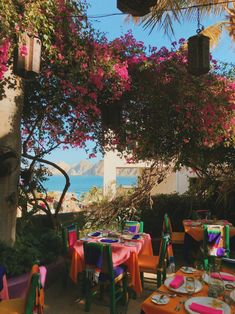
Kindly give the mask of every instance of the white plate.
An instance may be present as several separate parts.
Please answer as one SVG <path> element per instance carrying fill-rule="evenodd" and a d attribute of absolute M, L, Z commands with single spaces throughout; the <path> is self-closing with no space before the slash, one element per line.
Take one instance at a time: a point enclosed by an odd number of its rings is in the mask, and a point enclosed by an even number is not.
<path fill-rule="evenodd" d="M 160 294 L 160 296 L 158 293 L 157 295 L 154 295 L 151 297 L 151 301 L 156 304 L 161 305 L 166 305 L 169 301 L 170 300 L 168 296 Z"/>
<path fill-rule="evenodd" d="M 120 239 L 116 238 L 108 237 L 104 237 L 106 238 L 102 238 L 98 240 L 100 242 L 106 244 L 111 244 L 120 242 Z M 109 242 L 110 239 L 111 242 Z M 107 239 L 107 243 L 106 241 Z"/>
<path fill-rule="evenodd" d="M 223 314 L 230 314 L 230 307 L 224 302 L 214 298 L 208 297 L 192 297 L 185 302 L 185 308 L 188 313 L 193 314 L 197 314 L 199 313 L 191 310 L 190 310 L 189 306 L 194 302 L 199 304 L 211 307 L 213 307 L 216 309 L 221 309 L 223 310 Z"/>
<path fill-rule="evenodd" d="M 235 281 L 231 281 L 223 280 L 224 284 L 230 284 L 235 287 Z M 209 280 L 209 275 L 205 273 L 203 280 L 208 284 Z M 222 275 L 226 275 L 233 276 L 231 273 L 221 272 L 219 273 Z M 216 280 L 216 278 L 211 278 L 214 279 Z"/>
<path fill-rule="evenodd" d="M 183 268 L 182 266 L 180 270 L 185 273 L 189 274 L 193 274 L 196 270 L 195 268 L 191 267 L 183 266 Z"/>
<path fill-rule="evenodd" d="M 94 238 L 101 237 L 102 237 L 102 232 L 99 231 L 93 231 L 95 232 L 91 232 L 86 235 L 90 237 L 96 237 Z M 98 233 L 99 232 L 99 235 L 93 235 L 97 233 Z"/>
<path fill-rule="evenodd" d="M 230 295 L 231 299 L 235 302 L 235 290 L 231 291 Z"/>
<path fill-rule="evenodd" d="M 188 294 L 188 293 L 185 286 L 186 278 L 184 275 L 184 282 L 179 288 L 175 289 L 170 286 L 170 282 L 174 279 L 174 277 L 170 277 L 165 280 L 164 284 L 168 289 L 178 293 L 187 294 Z M 200 281 L 196 279 L 195 280 L 195 292 L 193 293 L 196 293 L 202 290 L 202 285 Z"/>

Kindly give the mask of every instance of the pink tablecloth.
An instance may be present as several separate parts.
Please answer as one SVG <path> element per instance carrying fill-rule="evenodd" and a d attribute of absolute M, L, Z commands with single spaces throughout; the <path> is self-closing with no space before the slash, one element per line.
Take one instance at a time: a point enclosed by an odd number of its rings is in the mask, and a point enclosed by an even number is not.
<path fill-rule="evenodd" d="M 139 270 L 138 261 L 138 254 L 153 255 L 151 240 L 150 234 L 144 234 L 139 240 L 135 240 L 127 241 L 124 243 L 114 243 L 110 246 L 112 246 L 112 252 L 113 266 L 115 267 L 122 264 L 126 264 L 131 278 L 131 284 L 136 292 L 137 294 L 141 293 L 142 289 Z M 77 282 L 77 277 L 78 273 L 84 271 L 84 262 L 83 241 L 79 239 L 74 246 L 74 251 L 72 257 L 71 268 L 70 273 L 71 279 L 75 282 Z M 92 239 L 89 241 L 99 241 L 96 239 Z M 135 245 L 127 245 L 132 243 Z"/>

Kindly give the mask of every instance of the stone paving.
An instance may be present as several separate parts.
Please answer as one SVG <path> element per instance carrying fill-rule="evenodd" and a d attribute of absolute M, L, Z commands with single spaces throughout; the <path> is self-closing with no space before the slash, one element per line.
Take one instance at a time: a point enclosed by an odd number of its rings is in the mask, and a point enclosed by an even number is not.
<path fill-rule="evenodd" d="M 71 314 L 86 313 L 84 310 L 84 302 L 78 299 L 78 288 L 74 285 L 71 282 L 68 287 L 64 289 L 62 287 L 61 281 L 59 280 L 45 291 L 45 314 Z M 140 308 L 141 304 L 156 288 L 156 284 L 152 283 L 150 284 L 146 284 L 146 287 L 140 296 L 135 299 L 130 299 L 128 303 L 127 307 L 119 306 L 118 310 L 118 314 L 136 314 L 140 313 Z M 90 314 L 110 314 L 109 309 L 106 300 L 102 302 L 96 299 L 94 303 L 92 303 Z"/>

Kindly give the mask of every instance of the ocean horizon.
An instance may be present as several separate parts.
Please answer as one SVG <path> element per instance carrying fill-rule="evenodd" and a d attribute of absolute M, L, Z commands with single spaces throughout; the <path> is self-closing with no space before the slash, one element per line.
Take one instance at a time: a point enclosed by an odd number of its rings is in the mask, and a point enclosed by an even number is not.
<path fill-rule="evenodd" d="M 70 186 L 68 190 L 70 192 L 71 192 L 75 194 L 79 197 L 84 193 L 88 192 L 92 187 L 102 188 L 103 186 L 103 176 L 70 176 Z M 48 180 L 44 182 L 44 187 L 49 191 L 59 191 L 59 192 L 63 190 L 65 184 L 65 180 L 64 176 L 58 175 L 54 175 L 46 178 L 48 178 Z M 135 186 L 137 183 L 137 177 L 135 176 L 117 176 L 116 179 L 117 186 Z"/>

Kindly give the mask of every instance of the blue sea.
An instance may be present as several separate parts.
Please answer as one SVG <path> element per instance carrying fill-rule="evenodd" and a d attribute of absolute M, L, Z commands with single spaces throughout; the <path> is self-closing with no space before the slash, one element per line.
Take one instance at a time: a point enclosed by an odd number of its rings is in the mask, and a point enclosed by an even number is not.
<path fill-rule="evenodd" d="M 101 176 L 70 176 L 70 184 L 71 184 L 68 191 L 71 192 L 76 193 L 79 198 L 83 193 L 87 192 L 93 187 L 102 188 L 103 186 L 103 177 Z M 65 183 L 65 178 L 62 176 L 54 175 L 50 177 L 49 176 L 47 181 L 43 184 L 48 191 L 62 191 L 64 187 Z M 133 186 L 137 184 L 137 177 L 135 176 L 117 176 L 116 180 L 117 184 L 117 186 Z"/>

